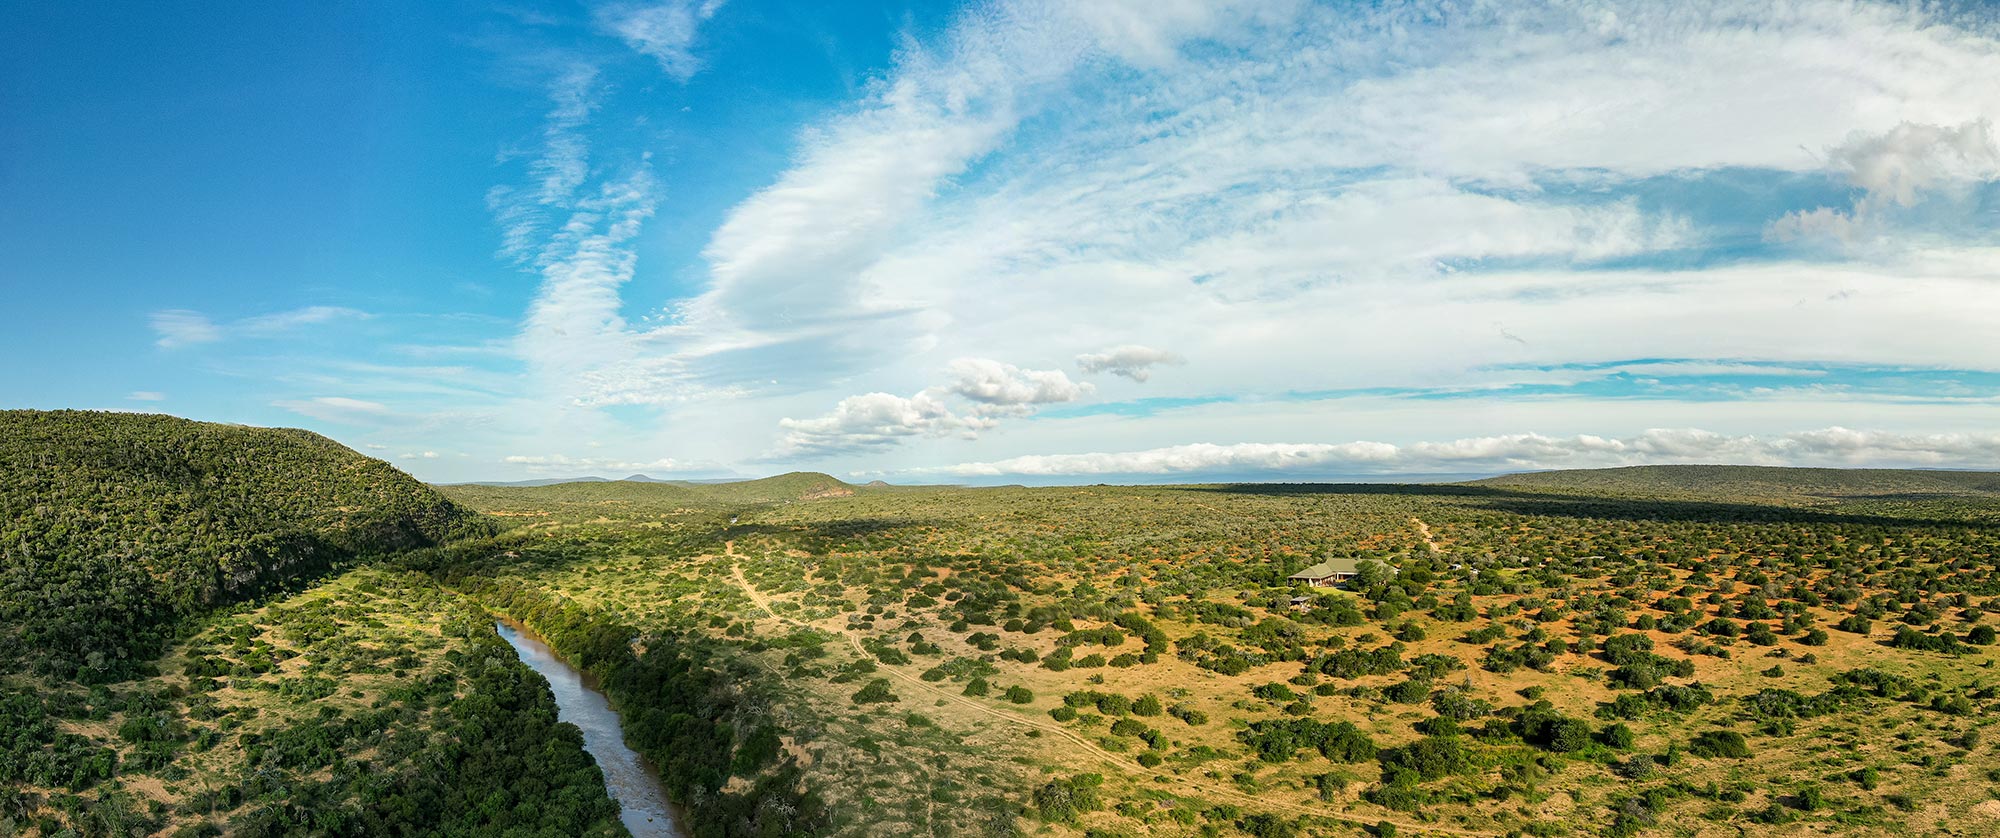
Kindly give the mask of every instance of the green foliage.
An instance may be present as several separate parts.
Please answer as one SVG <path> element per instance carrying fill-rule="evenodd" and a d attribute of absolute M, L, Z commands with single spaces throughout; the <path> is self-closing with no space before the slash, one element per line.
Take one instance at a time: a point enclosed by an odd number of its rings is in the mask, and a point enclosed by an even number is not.
<path fill-rule="evenodd" d="M 171 627 L 188 617 L 311 579 L 350 557 L 407 550 L 494 531 L 493 524 L 389 466 L 310 432 L 201 423 L 163 416 L 68 411 L 0 411 L 0 668 L 17 662 L 45 676 L 99 683 L 128 677 L 157 655 Z"/>
<path fill-rule="evenodd" d="M 1364 762 L 1376 756 L 1377 750 L 1371 738 L 1350 722 L 1322 723 L 1310 718 L 1255 721 L 1237 735 L 1265 762 L 1285 762 L 1293 759 L 1299 749 L 1313 749 L 1331 761 L 1342 763 Z"/>
<path fill-rule="evenodd" d="M 890 682 L 884 678 L 877 678 L 871 680 L 863 687 L 851 696 L 851 701 L 856 704 L 891 703 L 898 700 L 891 690 Z"/>
<path fill-rule="evenodd" d="M 1047 782 L 1032 793 L 1032 800 L 1036 811 L 1043 820 L 1054 822 L 1073 822 L 1078 815 L 1101 810 L 1104 806 L 1099 789 L 1103 782 L 1102 776 L 1097 774 L 1082 774 Z"/>
<path fill-rule="evenodd" d="M 1720 730 L 1701 732 L 1688 743 L 1688 752 L 1696 756 L 1708 758 L 1732 758 L 1739 759 L 1751 757 L 1751 752 L 1743 736 L 1735 731 Z"/>

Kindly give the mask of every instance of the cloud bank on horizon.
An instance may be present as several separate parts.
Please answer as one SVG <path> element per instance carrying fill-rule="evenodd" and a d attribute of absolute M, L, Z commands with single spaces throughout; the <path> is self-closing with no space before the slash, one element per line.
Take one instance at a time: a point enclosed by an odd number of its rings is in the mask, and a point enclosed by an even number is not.
<path fill-rule="evenodd" d="M 499 295 L 498 314 L 459 317 L 448 301 L 300 294 L 223 317 L 195 298 L 144 312 L 151 352 L 189 361 L 190 373 L 250 382 L 255 404 L 209 395 L 193 409 L 245 417 L 265 408 L 346 440 L 417 453 L 401 464 L 438 481 L 637 470 L 702 477 L 807 468 L 896 480 L 1231 474 L 1304 476 L 1489 471 L 1667 462 L 2000 468 L 2000 148 L 2000 11 L 1859 2 L 1399 3 L 989 0 L 890 23 L 868 61 L 783 64 L 757 48 L 778 7 L 752 0 L 672 0 L 517 16 L 484 42 L 517 84 L 518 129 L 494 139 L 482 218 L 492 254 L 452 269 Z M 187 380 L 120 381 L 111 396 L 176 409 Z M 700 139 L 732 131 L 780 139 L 773 155 Z M 739 89 L 780 99 L 796 87 L 796 106 L 754 104 Z"/>

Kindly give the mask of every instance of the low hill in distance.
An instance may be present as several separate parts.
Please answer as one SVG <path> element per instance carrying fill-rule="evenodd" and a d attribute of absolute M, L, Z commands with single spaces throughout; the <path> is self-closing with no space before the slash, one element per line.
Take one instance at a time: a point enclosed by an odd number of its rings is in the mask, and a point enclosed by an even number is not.
<path fill-rule="evenodd" d="M 607 518 L 652 517 L 677 510 L 706 509 L 724 510 L 740 507 L 797 502 L 853 495 L 860 488 L 820 472 L 795 472 L 766 478 L 715 483 L 671 481 L 582 481 L 540 485 L 455 484 L 438 487 L 439 491 L 458 502 L 506 518 L 534 517 L 564 512 L 590 511 Z"/>
<path fill-rule="evenodd" d="M 29 663 L 40 674 L 89 680 L 116 679 L 157 654 L 157 644 L 173 621 L 316 576 L 346 558 L 400 551 L 493 532 L 493 523 L 389 465 L 310 432 L 197 422 L 168 416 L 78 411 L 0 411 L 0 661 Z"/>
<path fill-rule="evenodd" d="M 1665 465 L 1523 473 L 1472 481 L 1464 485 L 1534 491 L 1605 495 L 1717 499 L 1908 499 L 1938 497 L 2000 497 L 2000 472 L 1984 472 L 1902 469 L 1846 469 L 1710 465 Z"/>

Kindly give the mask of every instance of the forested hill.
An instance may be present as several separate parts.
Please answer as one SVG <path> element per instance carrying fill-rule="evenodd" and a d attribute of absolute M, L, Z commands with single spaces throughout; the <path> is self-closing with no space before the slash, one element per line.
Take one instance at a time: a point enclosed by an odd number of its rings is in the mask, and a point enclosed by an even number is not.
<path fill-rule="evenodd" d="M 343 558 L 414 548 L 493 531 L 491 523 L 396 469 L 308 431 L 202 423 L 167 416 L 75 411 L 0 411 L 0 668 L 25 664 L 46 675 L 94 680 L 119 678 L 153 656 L 168 627 L 180 618 L 322 573 Z"/>
<path fill-rule="evenodd" d="M 2000 497 L 2000 472 L 1941 471 L 1904 469 L 1848 469 L 1694 465 L 1664 465 L 1601 469 L 1554 471 L 1508 475 L 1476 481 L 1468 485 L 1541 491 L 1663 497 L 1700 497 L 1710 499 Z"/>

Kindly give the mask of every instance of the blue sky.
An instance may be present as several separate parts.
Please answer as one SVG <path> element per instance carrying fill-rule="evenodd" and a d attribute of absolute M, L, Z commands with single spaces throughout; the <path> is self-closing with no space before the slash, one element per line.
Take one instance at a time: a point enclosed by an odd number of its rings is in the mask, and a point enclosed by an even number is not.
<path fill-rule="evenodd" d="M 0 65 L 0 406 L 151 410 L 210 420 L 308 427 L 436 481 L 583 475 L 726 476 L 804 469 L 891 480 L 1037 481 L 1431 474 L 1669 462 L 2000 468 L 2000 32 L 1992 7 L 1845 3 L 1334 4 L 1168 0 L 784 3 L 672 0 L 606 3 L 209 5 L 201 13 L 128 3 L 21 4 L 0 13 L 10 46 Z"/>

